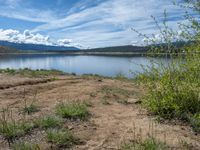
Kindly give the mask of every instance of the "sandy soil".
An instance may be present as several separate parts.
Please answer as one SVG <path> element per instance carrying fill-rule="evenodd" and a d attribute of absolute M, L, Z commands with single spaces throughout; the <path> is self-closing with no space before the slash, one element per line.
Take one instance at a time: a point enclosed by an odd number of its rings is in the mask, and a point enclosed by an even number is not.
<path fill-rule="evenodd" d="M 67 121 L 65 125 L 67 127 L 74 131 L 77 136 L 83 141 L 83 143 L 70 149 L 79 150 L 104 150 L 119 149 L 120 145 L 134 138 L 140 138 L 145 139 L 149 135 L 153 136 L 161 141 L 165 142 L 173 149 L 181 149 L 180 144 L 181 139 L 194 146 L 190 149 L 200 149 L 200 136 L 193 133 L 191 128 L 188 125 L 176 123 L 158 123 L 155 121 L 155 117 L 151 116 L 144 110 L 140 104 L 136 103 L 141 95 L 143 90 L 136 85 L 135 83 L 110 79 L 102 79 L 95 77 L 67 76 L 56 76 L 57 80 L 53 80 L 49 77 L 43 78 L 36 78 L 24 77 L 17 75 L 12 76 L 4 74 L 0 74 L 0 108 L 10 107 L 13 112 L 13 117 L 18 117 L 19 110 L 24 104 L 24 98 L 30 103 L 34 100 L 37 105 L 40 106 L 40 111 L 30 116 L 27 116 L 28 119 L 37 118 L 45 115 L 54 113 L 56 104 L 62 101 L 85 101 L 91 105 L 89 109 L 91 116 L 87 121 Z M 49 149 L 50 145 L 45 142 L 44 131 L 40 131 L 36 129 L 21 139 L 40 144 L 45 149 Z M 113 87 L 127 91 L 127 93 L 121 93 L 117 92 L 111 93 L 106 93 L 104 89 L 108 88 L 112 89 Z M 0 149 L 4 150 L 9 149 L 7 144 L 1 137 L 0 142 Z M 129 104 L 124 104 L 118 100 L 126 100 Z"/>

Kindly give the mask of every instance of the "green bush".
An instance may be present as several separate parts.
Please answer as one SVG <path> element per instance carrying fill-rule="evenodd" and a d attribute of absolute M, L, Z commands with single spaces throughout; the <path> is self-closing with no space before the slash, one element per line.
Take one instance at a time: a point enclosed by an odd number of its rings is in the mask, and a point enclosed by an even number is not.
<path fill-rule="evenodd" d="M 200 86 L 200 75 L 196 72 L 199 72 L 200 62 L 197 67 L 196 60 L 187 60 L 186 64 L 176 64 L 176 68 L 174 63 L 172 63 L 167 66 L 162 66 L 162 68 L 152 68 L 150 72 L 146 72 L 138 77 L 140 82 L 144 83 L 147 88 L 148 92 L 144 98 L 144 103 L 149 109 L 151 111 L 156 114 L 168 119 L 175 118 L 182 118 L 182 114 L 188 114 L 193 115 L 200 112 L 200 101 L 199 96 Z"/>
<path fill-rule="evenodd" d="M 170 28 L 167 24 L 167 14 L 165 10 L 164 16 L 163 25 L 159 24 L 153 16 L 153 18 L 157 26 L 160 30 L 160 34 L 161 38 L 157 41 L 154 37 L 149 37 L 143 34 L 137 33 L 145 38 L 150 47 L 152 56 L 156 57 L 157 53 L 160 54 L 164 54 L 170 59 L 171 63 L 168 64 L 156 63 L 153 62 L 151 66 L 144 68 L 144 73 L 140 74 L 136 79 L 140 81 L 140 83 L 144 84 L 147 91 L 143 102 L 151 112 L 164 118 L 171 119 L 176 118 L 181 119 L 190 123 L 196 131 L 200 131 L 199 129 L 199 119 L 198 115 L 200 112 L 200 24 L 197 17 L 192 16 L 188 13 L 185 14 L 185 19 L 188 20 L 187 24 L 180 23 L 179 28 L 182 33 L 180 35 L 175 31 Z M 200 2 L 193 0 L 185 1 L 184 7 L 181 3 L 174 3 L 187 11 L 185 12 L 192 11 L 199 16 L 200 8 Z M 180 42 L 185 44 L 178 45 Z"/>
<path fill-rule="evenodd" d="M 61 103 L 56 106 L 56 114 L 64 118 L 73 119 L 86 119 L 89 114 L 89 112 L 86 105 L 83 103 L 75 102 L 71 102 L 73 103 Z"/>
<path fill-rule="evenodd" d="M 72 132 L 67 129 L 63 129 L 59 130 L 52 129 L 52 130 L 47 131 L 47 138 L 48 142 L 49 142 L 58 147 L 64 147 L 69 148 L 73 146 L 74 145 L 79 143 L 79 139 L 74 136 Z"/>

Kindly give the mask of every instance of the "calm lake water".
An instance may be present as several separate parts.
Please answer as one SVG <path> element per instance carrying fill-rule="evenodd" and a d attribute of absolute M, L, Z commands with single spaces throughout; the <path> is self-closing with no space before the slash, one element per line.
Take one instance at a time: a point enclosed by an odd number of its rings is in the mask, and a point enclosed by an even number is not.
<path fill-rule="evenodd" d="M 16 55 L 14 56 L 0 56 L 0 67 L 1 69 L 10 68 L 17 69 L 21 68 L 40 69 L 54 69 L 63 71 L 67 73 L 75 73 L 80 75 L 83 74 L 95 74 L 113 77 L 117 75 L 118 74 L 122 74 L 129 78 L 134 76 L 135 75 L 131 72 L 137 73 L 143 71 L 141 67 L 141 65 L 146 66 L 151 65 L 151 61 L 153 61 L 167 63 L 169 62 L 169 60 L 165 58 L 158 58 L 136 57 L 126 57 L 104 56 L 80 56 L 58 55 Z"/>

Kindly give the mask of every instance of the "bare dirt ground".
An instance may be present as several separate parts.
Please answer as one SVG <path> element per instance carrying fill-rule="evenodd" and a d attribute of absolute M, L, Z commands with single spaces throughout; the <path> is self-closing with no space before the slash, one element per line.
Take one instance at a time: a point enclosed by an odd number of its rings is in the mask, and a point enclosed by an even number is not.
<path fill-rule="evenodd" d="M 40 111 L 26 118 L 32 119 L 54 113 L 56 104 L 57 104 L 61 101 L 84 101 L 90 104 L 89 110 L 91 115 L 87 121 L 67 121 L 65 126 L 74 131 L 75 134 L 83 141 L 82 144 L 73 147 L 70 149 L 79 150 L 109 150 L 118 149 L 125 142 L 134 138 L 140 138 L 144 139 L 149 135 L 153 136 L 161 141 L 165 142 L 173 149 L 182 149 L 179 142 L 184 141 L 194 146 L 190 149 L 200 149 L 200 136 L 194 134 L 192 130 L 188 125 L 173 123 L 158 123 L 155 121 L 155 117 L 150 116 L 142 107 L 140 104 L 136 103 L 143 92 L 144 91 L 133 82 L 122 81 L 113 79 L 101 79 L 97 77 L 69 76 L 56 76 L 56 80 L 51 80 L 51 77 L 40 78 L 23 77 L 19 75 L 14 75 L 0 74 L 0 108 L 10 107 L 13 111 L 13 116 L 17 118 L 19 109 L 24 105 L 24 99 L 31 103 L 34 98 L 36 100 L 36 104 L 40 107 Z M 20 139 L 39 144 L 45 149 L 50 149 L 49 144 L 45 141 L 44 131 L 40 131 L 36 129 L 29 134 Z M 9 149 L 8 144 L 0 137 L 0 149 L 4 150 Z M 125 91 L 120 92 L 120 88 Z"/>

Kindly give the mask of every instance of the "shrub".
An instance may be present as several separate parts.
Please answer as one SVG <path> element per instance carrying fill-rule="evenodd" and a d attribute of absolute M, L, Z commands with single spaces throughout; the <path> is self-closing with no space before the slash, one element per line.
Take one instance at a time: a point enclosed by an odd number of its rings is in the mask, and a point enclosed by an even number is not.
<path fill-rule="evenodd" d="M 144 84 L 147 89 L 147 93 L 144 97 L 144 103 L 150 111 L 164 118 L 171 119 L 175 118 L 182 119 L 185 121 L 187 121 L 194 127 L 195 131 L 198 131 L 199 118 L 197 114 L 200 113 L 200 60 L 200 25 L 198 19 L 186 12 L 192 11 L 199 15 L 200 7 L 199 2 L 195 0 L 185 1 L 185 4 L 177 3 L 177 5 L 186 10 L 185 19 L 188 20 L 187 24 L 180 23 L 179 26 L 182 33 L 180 35 L 175 31 L 169 28 L 167 24 L 167 14 L 165 10 L 164 16 L 163 25 L 160 25 L 154 17 L 153 18 L 157 26 L 160 30 L 160 38 L 156 40 L 155 35 L 149 37 L 146 35 L 139 33 L 139 35 L 145 37 L 146 40 L 151 50 L 152 56 L 157 56 L 157 53 L 162 54 L 164 53 L 166 56 L 170 58 L 171 63 L 164 65 L 161 63 L 152 63 L 152 65 L 146 69 L 144 69 L 144 73 L 139 75 L 137 79 Z M 181 42 L 184 43 L 179 46 L 176 44 Z"/>
<path fill-rule="evenodd" d="M 48 142 L 49 142 L 58 147 L 64 147 L 69 148 L 76 144 L 78 144 L 79 140 L 79 139 L 74 136 L 72 132 L 67 129 L 56 130 L 55 129 L 47 131 L 47 138 Z"/>
<path fill-rule="evenodd" d="M 200 133 L 200 113 L 196 114 L 189 119 L 190 123 L 194 130 L 196 132 Z"/>
<path fill-rule="evenodd" d="M 156 114 L 161 116 L 161 117 L 169 119 L 173 118 L 177 118 L 182 119 L 182 114 L 188 114 L 193 115 L 200 112 L 199 94 L 200 86 L 199 88 L 200 82 L 200 76 L 196 73 L 199 69 L 190 62 L 190 65 L 180 64 L 174 70 L 174 64 L 169 64 L 169 66 L 155 69 L 156 68 L 150 69 L 152 71 L 145 73 L 139 77 L 141 82 L 144 83 L 148 90 L 147 94 L 144 98 L 144 103 L 149 109 L 151 111 Z M 158 78 L 154 78 L 155 75 Z"/>
<path fill-rule="evenodd" d="M 73 119 L 86 119 L 86 118 L 89 114 L 87 107 L 84 103 L 74 102 L 72 103 L 61 103 L 56 106 L 56 114 L 64 118 Z"/>

